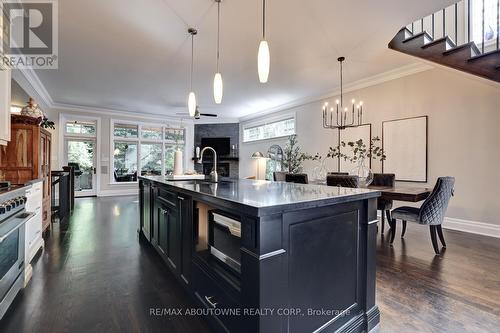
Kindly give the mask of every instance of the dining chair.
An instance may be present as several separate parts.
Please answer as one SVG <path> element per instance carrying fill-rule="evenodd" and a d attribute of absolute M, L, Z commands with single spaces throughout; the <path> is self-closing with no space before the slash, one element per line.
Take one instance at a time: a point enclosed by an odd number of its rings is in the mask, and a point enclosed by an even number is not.
<path fill-rule="evenodd" d="M 384 234 L 385 224 L 385 216 L 387 216 L 388 224 L 391 220 L 391 211 L 393 204 L 393 200 L 390 200 L 382 198 L 378 198 L 377 203 L 377 210 L 381 211 L 381 233 Z M 394 187 L 395 185 L 395 174 L 381 173 L 374 173 L 373 181 L 371 185 L 375 186 Z"/>
<path fill-rule="evenodd" d="M 286 176 L 286 182 L 302 184 L 308 184 L 308 175 L 306 174 L 295 174 L 287 173 Z"/>
<path fill-rule="evenodd" d="M 392 246 L 394 240 L 396 231 L 396 220 L 402 220 L 403 228 L 401 237 L 403 238 L 406 231 L 406 227 L 407 221 L 418 223 L 422 225 L 429 225 L 432 244 L 436 254 L 440 254 L 437 241 L 436 232 L 444 248 L 447 248 L 442 230 L 442 225 L 449 202 L 450 198 L 454 195 L 454 191 L 455 177 L 439 177 L 432 192 L 424 202 L 420 208 L 412 207 L 400 207 L 393 210 L 391 214 L 392 218 L 390 221 L 391 229 L 391 235 L 390 242 Z"/>
<path fill-rule="evenodd" d="M 335 175 L 329 174 L 331 175 L 327 175 L 327 185 L 330 186 L 339 186 L 344 187 L 355 188 L 359 187 L 359 178 L 358 176 L 346 175 Z"/>
<path fill-rule="evenodd" d="M 283 172 L 275 171 L 277 172 L 273 172 L 273 180 L 276 181 L 286 181 L 286 176 L 287 172 Z"/>

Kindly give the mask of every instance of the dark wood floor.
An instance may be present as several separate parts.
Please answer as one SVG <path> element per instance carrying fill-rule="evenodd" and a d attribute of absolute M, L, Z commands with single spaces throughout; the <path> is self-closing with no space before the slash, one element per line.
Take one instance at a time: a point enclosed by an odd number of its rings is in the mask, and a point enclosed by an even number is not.
<path fill-rule="evenodd" d="M 45 250 L 34 265 L 34 277 L 28 286 L 19 296 L 0 324 L 0 332 L 12 333 L 29 332 L 136 332 L 203 333 L 209 331 L 203 319 L 196 317 L 168 316 L 150 316 L 150 308 L 186 308 L 192 306 L 188 297 L 152 250 L 139 244 L 136 231 L 138 205 L 136 197 L 79 199 L 69 227 L 54 226 L 54 231 L 47 241 Z M 445 230 L 449 249 L 440 257 L 434 256 L 427 228 L 410 224 L 404 242 L 397 237 L 393 249 L 380 237 L 378 247 L 377 300 L 382 316 L 378 332 L 497 332 L 500 321 L 500 240 Z"/>

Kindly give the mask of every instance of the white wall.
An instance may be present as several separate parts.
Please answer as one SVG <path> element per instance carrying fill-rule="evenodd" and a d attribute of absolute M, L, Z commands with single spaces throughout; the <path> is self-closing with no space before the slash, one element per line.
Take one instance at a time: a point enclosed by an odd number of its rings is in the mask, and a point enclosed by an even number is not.
<path fill-rule="evenodd" d="M 381 136 L 382 121 L 407 117 L 429 115 L 429 181 L 428 186 L 433 186 L 438 176 L 456 176 L 456 195 L 451 201 L 447 216 L 454 218 L 500 225 L 498 207 L 500 200 L 500 178 L 499 174 L 500 154 L 500 87 L 478 81 L 458 72 L 439 69 L 434 69 L 363 89 L 347 94 L 346 99 L 357 98 L 365 101 L 364 121 L 372 124 L 372 136 Z M 318 152 L 324 155 L 330 146 L 337 145 L 337 131 L 322 129 L 321 107 L 324 101 L 318 101 L 292 109 L 285 112 L 296 112 L 297 118 L 296 126 L 299 142 L 305 152 L 312 153 Z M 272 144 L 277 143 L 284 147 L 286 140 L 280 139 L 247 144 L 240 142 L 240 176 L 256 175 L 256 161 L 249 158 L 254 151 L 261 151 L 265 153 Z M 305 171 L 310 173 L 315 164 L 310 162 L 305 164 Z M 373 171 L 381 172 L 381 162 L 374 162 Z M 334 161 L 330 161 L 328 170 L 337 170 Z M 409 186 L 425 186 L 425 184 L 403 183 Z"/>

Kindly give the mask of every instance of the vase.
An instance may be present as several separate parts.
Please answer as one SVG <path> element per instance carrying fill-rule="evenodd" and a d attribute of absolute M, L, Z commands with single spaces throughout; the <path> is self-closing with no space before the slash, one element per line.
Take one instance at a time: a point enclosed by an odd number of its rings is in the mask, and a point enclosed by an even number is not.
<path fill-rule="evenodd" d="M 326 159 L 325 159 L 321 161 L 320 165 L 314 168 L 312 173 L 313 177 L 314 180 L 318 180 L 325 181 L 327 176 L 327 171 L 325 163 L 326 163 Z"/>
<path fill-rule="evenodd" d="M 359 187 L 365 188 L 369 186 L 373 181 L 373 173 L 370 168 L 366 166 L 366 160 L 364 159 L 359 159 L 356 166 L 350 173 L 350 174 L 358 177 Z"/>

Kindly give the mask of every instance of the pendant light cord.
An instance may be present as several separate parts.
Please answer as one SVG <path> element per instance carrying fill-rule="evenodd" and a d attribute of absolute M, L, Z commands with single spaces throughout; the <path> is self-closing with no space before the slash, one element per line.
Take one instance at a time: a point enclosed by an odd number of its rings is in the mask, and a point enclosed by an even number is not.
<path fill-rule="evenodd" d="M 341 92 L 341 106 L 343 109 L 343 61 L 340 61 L 340 78 L 341 88 L 340 86 Z"/>
<path fill-rule="evenodd" d="M 266 21 L 266 0 L 263 0 L 263 40 L 265 40 L 266 32 L 266 23 L 265 25 Z"/>
<path fill-rule="evenodd" d="M 217 73 L 219 73 L 220 52 L 220 0 L 217 4 L 218 13 L 218 17 L 217 34 Z"/>
<path fill-rule="evenodd" d="M 191 59 L 191 63 L 190 88 L 191 92 L 193 89 L 193 81 L 194 63 L 194 36 L 195 35 L 191 34 L 192 46 Z"/>

